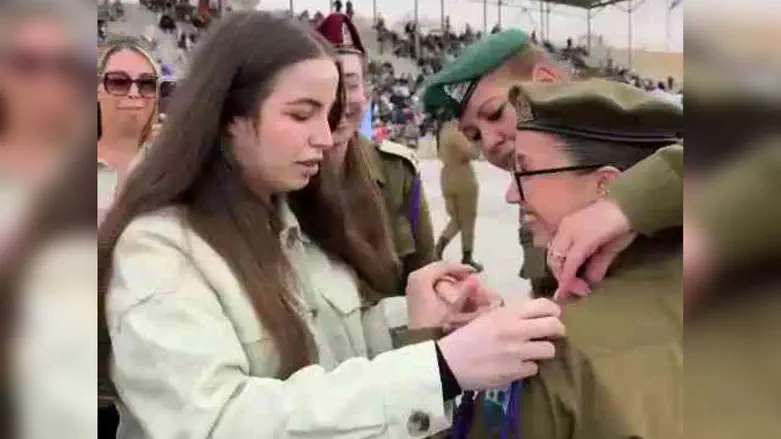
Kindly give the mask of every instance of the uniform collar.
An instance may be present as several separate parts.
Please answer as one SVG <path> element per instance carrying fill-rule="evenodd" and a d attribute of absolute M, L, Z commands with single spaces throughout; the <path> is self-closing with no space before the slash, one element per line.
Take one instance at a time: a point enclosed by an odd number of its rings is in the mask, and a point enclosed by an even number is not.
<path fill-rule="evenodd" d="M 290 207 L 286 198 L 282 198 L 280 201 L 280 217 L 282 229 L 279 234 L 280 243 L 284 249 L 290 249 L 299 241 L 310 244 L 311 240 L 302 230 L 299 221 Z"/>
<path fill-rule="evenodd" d="M 112 169 L 110 165 L 104 160 L 100 159 L 97 160 L 97 165 L 99 170 L 106 169 Z"/>
<path fill-rule="evenodd" d="M 362 157 L 367 167 L 370 178 L 381 186 L 383 186 L 386 182 L 385 176 L 381 169 L 379 153 L 375 144 L 370 140 L 360 135 L 357 135 L 354 141 L 356 142 Z"/>

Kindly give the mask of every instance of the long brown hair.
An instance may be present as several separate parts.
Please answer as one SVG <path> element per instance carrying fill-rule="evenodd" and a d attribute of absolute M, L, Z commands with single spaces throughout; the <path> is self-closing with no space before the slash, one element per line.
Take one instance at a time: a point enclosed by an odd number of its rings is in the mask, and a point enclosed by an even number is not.
<path fill-rule="evenodd" d="M 312 204 L 317 214 L 299 218 L 303 228 L 318 237 L 317 241 L 325 250 L 342 258 L 356 271 L 360 281 L 363 299 L 370 304 L 387 297 L 398 295 L 402 289 L 403 282 L 401 266 L 394 250 L 390 226 L 382 195 L 370 175 L 368 162 L 363 148 L 368 148 L 359 137 L 349 142 L 341 170 L 330 167 L 321 172 L 321 176 L 312 183 L 312 191 L 302 191 L 292 196 L 293 206 Z M 328 212 L 319 206 L 319 200 L 339 199 L 340 211 Z M 328 221 L 343 225 L 336 233 Z M 344 252 L 344 242 L 349 243 L 350 252 Z"/>
<path fill-rule="evenodd" d="M 310 29 L 284 16 L 262 12 L 232 13 L 219 21 L 201 41 L 193 56 L 188 76 L 174 94 L 167 121 L 149 153 L 130 176 L 100 228 L 98 258 L 101 307 L 112 277 L 112 255 L 119 236 L 133 219 L 168 206 L 182 206 L 184 220 L 223 257 L 243 286 L 262 325 L 269 334 L 280 356 L 281 364 L 278 376 L 283 378 L 316 360 L 314 343 L 294 299 L 290 281 L 292 270 L 279 241 L 280 223 L 276 206 L 263 203 L 243 182 L 232 155 L 227 128 L 236 117 L 259 121 L 258 104 L 270 94 L 277 74 L 286 67 L 298 62 L 326 55 L 337 60 L 329 44 Z M 290 195 L 292 208 L 307 235 L 335 258 L 342 259 L 376 284 L 381 285 L 384 280 L 369 267 L 367 251 L 347 231 L 348 218 L 343 195 L 333 188 L 330 173 L 322 171 L 305 189 Z M 337 99 L 330 118 L 332 128 L 340 120 L 344 103 L 344 91 L 340 80 Z M 101 354 L 102 378 L 107 379 L 108 349 L 103 344 Z M 102 337 L 106 336 L 105 315 L 101 313 Z"/>

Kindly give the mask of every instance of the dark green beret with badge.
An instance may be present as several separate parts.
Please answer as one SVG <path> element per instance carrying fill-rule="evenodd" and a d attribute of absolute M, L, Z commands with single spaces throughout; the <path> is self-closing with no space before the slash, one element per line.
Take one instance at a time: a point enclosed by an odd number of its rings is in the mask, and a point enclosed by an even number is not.
<path fill-rule="evenodd" d="M 519 29 L 511 29 L 486 37 L 466 48 L 458 58 L 428 80 L 424 86 L 425 90 L 422 99 L 426 111 L 432 113 L 442 112 L 455 116 L 459 116 L 475 89 L 480 78 L 501 66 L 504 62 L 530 44 L 530 40 L 527 34 Z"/>
<path fill-rule="evenodd" d="M 682 107 L 627 84 L 599 79 L 548 84 L 524 81 L 509 91 L 509 100 L 514 103 L 518 116 L 518 129 L 545 132 L 571 138 L 656 147 L 663 144 L 682 143 L 684 120 Z"/>

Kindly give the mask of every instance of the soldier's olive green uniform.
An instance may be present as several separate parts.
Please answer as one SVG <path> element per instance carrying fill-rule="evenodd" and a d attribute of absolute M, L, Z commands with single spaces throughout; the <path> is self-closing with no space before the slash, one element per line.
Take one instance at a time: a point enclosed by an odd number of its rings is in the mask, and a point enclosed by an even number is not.
<path fill-rule="evenodd" d="M 568 337 L 557 342 L 557 358 L 541 363 L 539 375 L 526 380 L 520 399 L 517 428 L 520 438 L 573 439 L 608 438 L 683 439 L 683 376 L 682 238 L 681 227 L 672 227 L 648 237 L 640 236 L 616 261 L 603 282 L 596 286 L 589 297 L 567 307 L 563 315 Z M 593 141 L 653 151 L 658 145 L 676 142 L 683 122 L 682 112 L 674 106 L 620 84 L 601 81 L 589 81 L 577 84 L 538 85 L 524 83 L 520 88 L 523 104 L 516 102 L 520 129 L 556 134 L 566 141 L 588 138 Z M 639 181 L 677 166 L 674 158 L 681 149 L 673 148 L 658 152 L 656 157 L 631 169 L 649 167 L 653 171 Z M 479 409 L 469 438 L 497 438 L 497 425 L 487 425 Z M 671 208 L 663 207 L 661 213 L 645 223 L 649 229 L 658 231 L 660 224 L 675 223 L 670 214 L 680 203 L 670 202 Z M 636 202 L 632 206 L 636 215 L 657 207 Z M 664 186 L 663 193 L 680 195 L 680 185 Z M 680 183 L 680 172 L 673 173 Z"/>
<path fill-rule="evenodd" d="M 593 292 L 589 298 L 567 307 L 562 321 L 567 326 L 567 338 L 557 343 L 557 358 L 543 364 L 537 377 L 528 380 L 522 397 L 519 429 L 523 438 L 569 439 L 647 438 L 674 439 L 683 437 L 682 411 L 683 407 L 683 362 L 682 261 L 679 253 L 682 240 L 680 233 L 668 249 L 653 240 L 638 242 L 625 252 L 611 274 Z"/>
<path fill-rule="evenodd" d="M 360 145 L 373 180 L 377 183 L 381 190 L 389 217 L 396 253 L 403 265 L 403 284 L 410 273 L 434 261 L 434 243 L 432 223 L 421 179 L 419 163 L 414 151 L 405 146 L 390 142 L 373 142 L 359 135 L 356 140 Z"/>
<path fill-rule="evenodd" d="M 478 206 L 479 186 L 476 175 L 471 162 L 479 157 L 479 151 L 459 130 L 456 121 L 452 120 L 444 124 L 440 133 L 440 146 L 438 154 L 443 164 L 440 180 L 443 196 L 445 200 L 447 214 L 450 218 L 437 243 L 437 256 L 441 258 L 441 253 L 447 245 L 456 235 L 461 234 L 463 263 L 474 263 L 472 256 L 474 245 L 474 232 Z"/>
<path fill-rule="evenodd" d="M 781 353 L 778 342 L 781 338 L 781 269 L 781 207 L 777 193 L 781 185 L 781 138 L 776 138 L 755 150 L 744 148 L 750 154 L 705 182 L 692 202 L 693 215 L 703 229 L 718 263 L 717 273 L 721 276 L 704 298 L 702 306 L 686 320 L 685 423 L 687 439 L 717 439 L 777 437 L 781 431 Z M 747 266 L 750 270 L 733 270 Z"/>

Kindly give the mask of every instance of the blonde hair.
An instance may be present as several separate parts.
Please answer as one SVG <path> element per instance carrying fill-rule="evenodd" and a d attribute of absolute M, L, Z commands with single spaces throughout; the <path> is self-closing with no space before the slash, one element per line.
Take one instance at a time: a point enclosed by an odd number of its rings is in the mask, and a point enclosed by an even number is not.
<path fill-rule="evenodd" d="M 140 39 L 128 36 L 119 36 L 111 39 L 101 46 L 99 55 L 97 68 L 100 76 L 104 74 L 109 61 L 114 54 L 126 50 L 133 51 L 143 56 L 146 60 L 153 68 L 155 75 L 158 79 L 156 94 L 155 106 L 149 120 L 144 127 L 140 141 L 139 148 L 143 148 L 151 135 L 159 107 L 160 99 L 160 86 L 162 73 L 162 69 L 160 65 L 154 57 L 151 52 Z"/>
<path fill-rule="evenodd" d="M 94 33 L 89 40 L 85 29 L 89 29 L 88 25 L 89 9 L 80 2 L 64 2 L 56 0 L 0 0 L 0 51 L 8 44 L 8 39 L 22 26 L 31 21 L 44 20 L 58 25 L 70 35 L 77 44 L 92 43 L 83 47 L 84 51 L 94 50 Z M 5 125 L 5 102 L 0 94 L 0 132 L 6 129 Z"/>
<path fill-rule="evenodd" d="M 507 60 L 494 72 L 498 77 L 515 81 L 526 81 L 533 80 L 535 69 L 541 65 L 549 67 L 555 70 L 559 80 L 571 80 L 568 68 L 555 60 L 543 47 L 535 44 L 531 44 Z"/>

